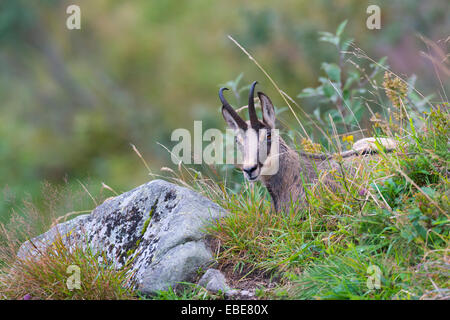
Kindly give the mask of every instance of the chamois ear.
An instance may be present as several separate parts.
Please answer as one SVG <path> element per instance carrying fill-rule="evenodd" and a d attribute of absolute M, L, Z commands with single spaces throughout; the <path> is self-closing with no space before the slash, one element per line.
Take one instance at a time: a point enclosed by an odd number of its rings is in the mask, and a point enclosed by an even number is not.
<path fill-rule="evenodd" d="M 275 115 L 275 111 L 272 103 L 268 96 L 261 92 L 258 92 L 258 96 L 260 100 L 263 118 L 263 121 L 269 128 L 274 129 L 275 127 L 275 119 L 276 121 Z"/>
<path fill-rule="evenodd" d="M 234 118 L 233 118 L 231 114 L 226 108 L 222 108 L 222 113 L 223 117 L 225 120 L 227 124 L 231 129 L 235 130 L 239 130 L 240 128 Z"/>

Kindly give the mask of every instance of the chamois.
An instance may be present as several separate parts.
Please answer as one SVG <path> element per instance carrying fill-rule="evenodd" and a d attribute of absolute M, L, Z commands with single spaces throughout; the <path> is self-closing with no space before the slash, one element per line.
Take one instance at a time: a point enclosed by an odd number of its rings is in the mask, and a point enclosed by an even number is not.
<path fill-rule="evenodd" d="M 222 114 L 229 127 L 234 130 L 237 144 L 243 156 L 243 162 L 240 168 L 243 172 L 246 179 L 252 181 L 260 180 L 266 187 L 272 199 L 272 203 L 276 212 L 288 212 L 292 204 L 304 205 L 306 201 L 304 183 L 311 183 L 319 180 L 319 175 L 323 176 L 325 181 L 333 188 L 333 178 L 326 173 L 341 167 L 331 154 L 316 154 L 304 152 L 298 152 L 289 147 L 283 139 L 277 135 L 274 139 L 276 117 L 273 105 L 269 97 L 262 92 L 257 92 L 262 111 L 262 122 L 257 118 L 254 102 L 254 92 L 257 81 L 251 85 L 248 103 L 249 121 L 243 120 L 224 98 L 223 91 L 228 88 L 220 88 L 219 97 L 222 104 Z M 376 153 L 374 138 L 366 138 L 358 141 L 354 144 L 352 150 L 340 153 L 339 157 L 348 158 L 355 156 L 370 155 Z M 383 138 L 376 139 L 388 152 L 395 148 L 395 141 Z"/>

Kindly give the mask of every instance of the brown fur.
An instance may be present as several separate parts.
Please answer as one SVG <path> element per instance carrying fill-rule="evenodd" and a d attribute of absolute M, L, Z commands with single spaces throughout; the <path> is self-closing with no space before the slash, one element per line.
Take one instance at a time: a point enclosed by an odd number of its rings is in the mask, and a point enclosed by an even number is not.
<path fill-rule="evenodd" d="M 292 149 L 280 138 L 279 170 L 275 175 L 269 176 L 261 176 L 260 180 L 268 190 L 271 196 L 274 208 L 276 212 L 288 212 L 292 206 L 299 208 L 305 205 L 307 201 L 305 193 L 304 185 L 316 183 L 320 180 L 326 184 L 332 191 L 337 189 L 336 182 L 332 171 L 340 171 L 342 169 L 349 173 L 363 161 L 364 164 L 373 159 L 377 155 L 372 155 L 370 150 L 366 150 L 358 154 L 357 152 L 346 152 L 341 154 L 342 160 L 342 166 L 328 154 L 320 154 L 298 153 Z"/>

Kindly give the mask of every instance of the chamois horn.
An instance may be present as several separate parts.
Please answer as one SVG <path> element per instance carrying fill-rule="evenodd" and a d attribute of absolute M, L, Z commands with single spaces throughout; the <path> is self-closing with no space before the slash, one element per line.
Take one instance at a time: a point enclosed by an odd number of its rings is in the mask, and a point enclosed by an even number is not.
<path fill-rule="evenodd" d="M 257 129 L 259 125 L 258 117 L 257 116 L 254 103 L 254 93 L 255 87 L 258 82 L 256 81 L 254 81 L 251 86 L 249 94 L 248 109 L 250 121 L 252 128 Z"/>
<path fill-rule="evenodd" d="M 229 90 L 229 89 L 225 87 L 221 87 L 219 91 L 219 98 L 222 103 L 222 108 L 225 108 L 230 114 L 240 128 L 245 130 L 246 128 L 247 130 L 247 124 L 237 113 L 231 106 L 224 97 L 223 95 L 223 91 L 225 90 Z"/>

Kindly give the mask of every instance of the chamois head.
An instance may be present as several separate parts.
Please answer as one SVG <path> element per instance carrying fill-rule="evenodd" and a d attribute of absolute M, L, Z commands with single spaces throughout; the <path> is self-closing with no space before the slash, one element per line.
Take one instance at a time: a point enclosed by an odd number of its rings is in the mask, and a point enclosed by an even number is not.
<path fill-rule="evenodd" d="M 243 156 L 243 163 L 241 168 L 246 178 L 250 181 L 255 181 L 262 175 L 274 175 L 278 169 L 278 135 L 275 129 L 275 114 L 273 105 L 270 99 L 262 92 L 257 92 L 260 102 L 263 118 L 261 122 L 257 116 L 254 103 L 254 91 L 257 83 L 256 81 L 251 85 L 248 103 L 249 121 L 243 120 L 227 101 L 223 95 L 223 91 L 228 89 L 222 87 L 219 91 L 219 97 L 222 103 L 222 114 L 229 127 L 234 130 L 236 142 Z"/>

